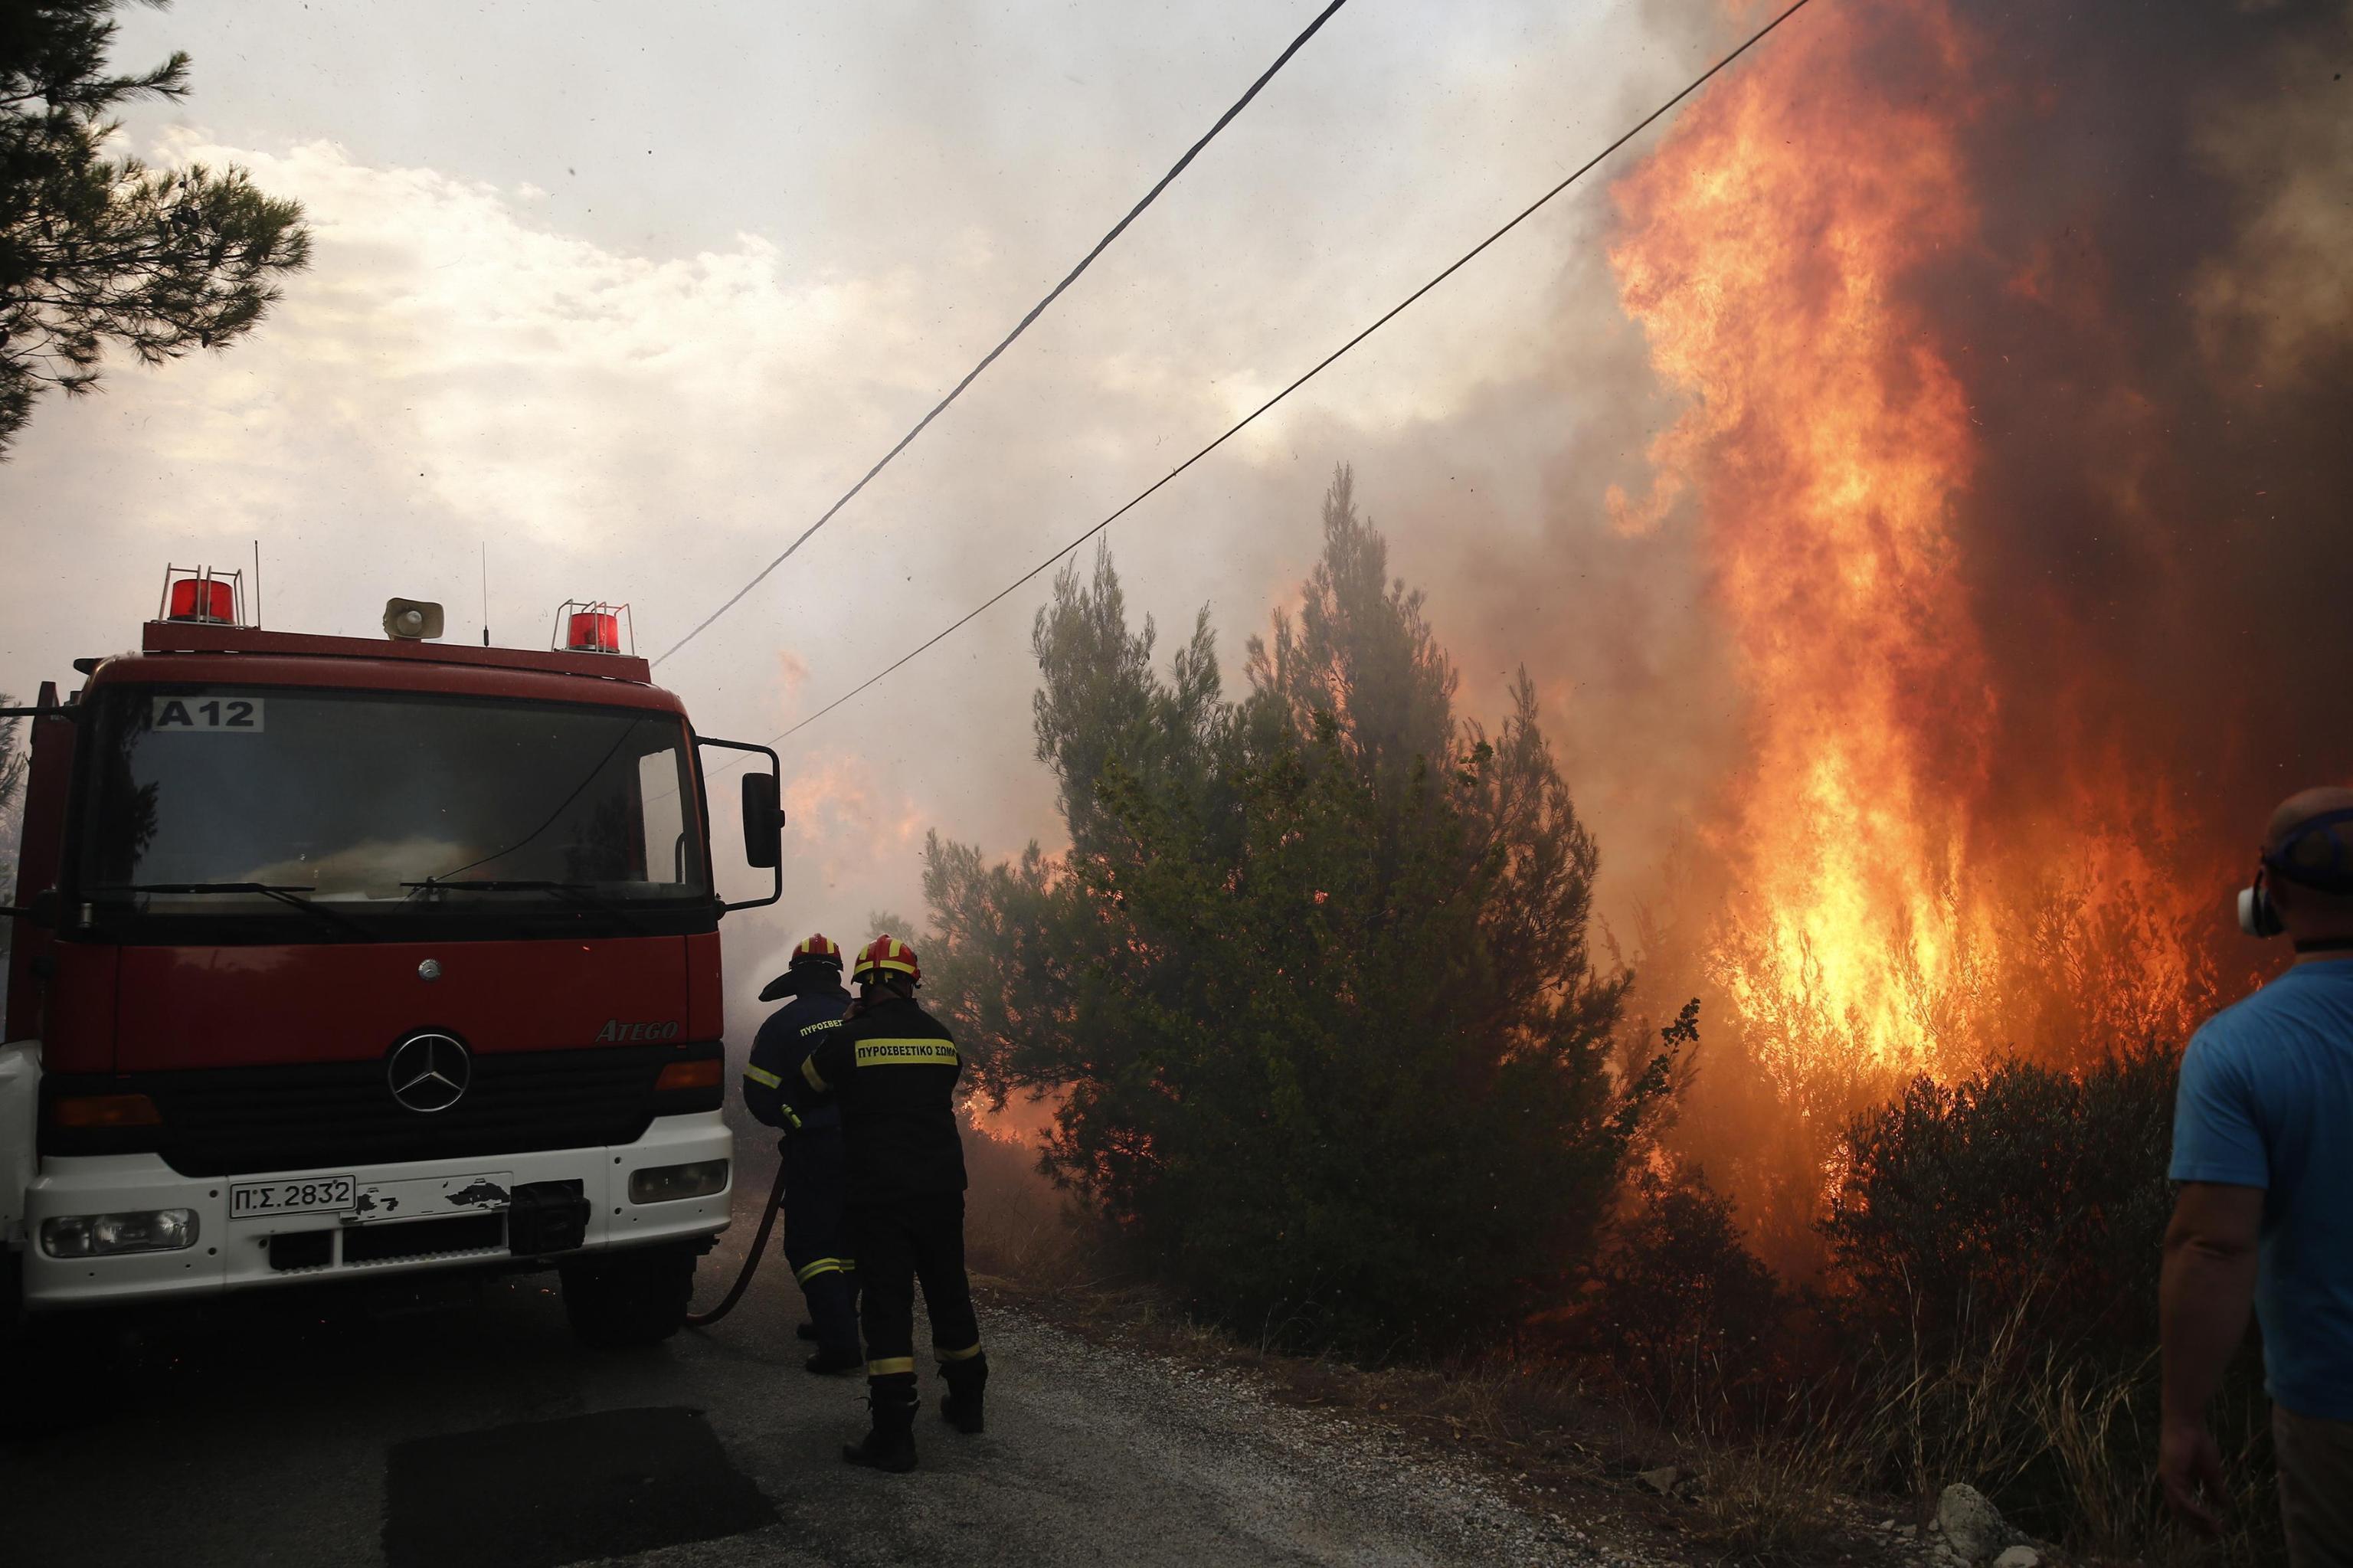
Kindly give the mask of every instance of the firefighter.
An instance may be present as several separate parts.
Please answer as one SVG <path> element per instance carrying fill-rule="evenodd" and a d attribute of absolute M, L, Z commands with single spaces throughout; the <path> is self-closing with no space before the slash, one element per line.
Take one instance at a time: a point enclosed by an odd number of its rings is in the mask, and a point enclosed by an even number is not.
<path fill-rule="evenodd" d="M 921 1282 L 945 1393 L 940 1404 L 944 1419 L 965 1435 L 983 1431 L 983 1390 L 987 1376 L 964 1262 L 965 1170 L 955 1099 L 961 1064 L 955 1040 L 913 999 L 921 976 L 915 952 L 905 943 L 884 935 L 860 951 L 853 970 L 861 992 L 841 1026 L 822 1035 L 785 1086 L 798 1105 L 839 1105 L 849 1152 L 851 1224 L 859 1238 L 871 1427 L 863 1441 L 842 1448 L 849 1462 L 902 1474 L 916 1466 L 913 1425 L 919 1404 L 913 1340 L 913 1290 Z"/>
<path fill-rule="evenodd" d="M 819 1042 L 839 1030 L 851 999 L 841 980 L 843 962 L 840 948 L 822 934 L 813 934 L 794 948 L 786 972 L 764 988 L 759 1000 L 794 999 L 762 1023 L 750 1054 L 742 1086 L 746 1107 L 756 1118 L 783 1130 L 779 1151 L 786 1163 L 783 1249 L 807 1301 L 810 1321 L 800 1332 L 817 1344 L 805 1366 L 818 1375 L 845 1372 L 862 1365 L 855 1303 L 853 1259 L 847 1243 L 848 1159 L 840 1112 L 830 1103 L 797 1107 L 782 1091 L 787 1075 L 797 1075 L 798 1065 Z"/>

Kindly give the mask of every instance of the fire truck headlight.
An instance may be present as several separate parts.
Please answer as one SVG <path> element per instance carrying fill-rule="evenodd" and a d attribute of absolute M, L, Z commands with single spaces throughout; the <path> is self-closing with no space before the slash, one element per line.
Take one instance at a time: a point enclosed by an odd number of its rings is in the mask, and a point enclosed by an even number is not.
<path fill-rule="evenodd" d="M 629 1174 L 628 1193 L 632 1203 L 643 1204 L 710 1196 L 723 1191 L 728 1184 L 730 1161 L 724 1159 L 692 1163 L 640 1169 Z"/>
<path fill-rule="evenodd" d="M 43 1251 L 51 1257 L 69 1258 L 183 1250 L 195 1245 L 199 1232 L 198 1215 L 187 1208 L 47 1218 L 39 1232 Z"/>

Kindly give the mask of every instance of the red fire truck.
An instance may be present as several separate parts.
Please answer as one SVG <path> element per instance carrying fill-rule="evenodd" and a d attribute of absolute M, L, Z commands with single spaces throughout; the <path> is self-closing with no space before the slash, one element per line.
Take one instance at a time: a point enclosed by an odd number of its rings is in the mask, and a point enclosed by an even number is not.
<path fill-rule="evenodd" d="M 75 662 L 85 683 L 62 703 L 47 684 L 32 710 L 5 1045 L 0 1045 L 0 1319 L 430 1271 L 555 1268 L 574 1329 L 595 1343 L 644 1342 L 673 1332 L 685 1313 L 696 1261 L 728 1223 L 732 1144 L 723 1121 L 721 916 L 782 892 L 775 752 L 695 735 L 681 705 L 621 643 L 626 607 L 567 604 L 545 652 L 440 643 L 438 607 L 393 600 L 383 640 L 283 633 L 246 624 L 238 577 L 174 568 L 138 652 Z M 776 880 L 768 896 L 728 904 L 716 895 L 701 751 L 715 746 L 767 757 L 741 780 L 744 859 Z"/>

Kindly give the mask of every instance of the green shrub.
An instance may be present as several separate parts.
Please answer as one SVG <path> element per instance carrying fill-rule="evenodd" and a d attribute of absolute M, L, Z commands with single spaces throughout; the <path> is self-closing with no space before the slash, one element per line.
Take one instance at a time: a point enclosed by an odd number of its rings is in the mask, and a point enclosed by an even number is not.
<path fill-rule="evenodd" d="M 2158 1272 L 2173 1196 L 2167 1176 L 2177 1062 L 2153 1046 L 2121 1055 L 2073 1075 L 2009 1061 L 1947 1086 L 1917 1081 L 1893 1103 L 1855 1121 L 1842 1144 L 1845 1169 L 1823 1230 L 1835 1264 L 1830 1309 L 1849 1350 L 1871 1437 L 1867 1478 L 1929 1497 L 1952 1479 L 1976 1483 L 2023 1528 L 2088 1552 L 2188 1562 L 2185 1541 L 2164 1520 L 2154 1488 L 2158 1415 Z M 2234 1537 L 2219 1561 L 2273 1560 L 2279 1549 L 2259 1359 L 2249 1352 L 2233 1368 L 2212 1414 L 2218 1438 L 2239 1474 Z"/>
<path fill-rule="evenodd" d="M 1957 1342 L 1981 1342 L 2031 1306 L 2035 1342 L 2074 1353 L 2135 1356 L 2155 1340 L 2158 1248 L 2173 1203 L 2168 1179 L 2175 1062 L 2156 1049 L 2142 1049 L 2072 1075 L 2021 1062 L 2005 1062 L 1949 1086 L 1920 1078 L 1891 1104 L 1853 1122 L 1842 1145 L 1843 1172 L 1822 1230 L 1856 1325 L 1884 1340 L 1909 1343 L 1915 1335 L 1938 1354 Z"/>

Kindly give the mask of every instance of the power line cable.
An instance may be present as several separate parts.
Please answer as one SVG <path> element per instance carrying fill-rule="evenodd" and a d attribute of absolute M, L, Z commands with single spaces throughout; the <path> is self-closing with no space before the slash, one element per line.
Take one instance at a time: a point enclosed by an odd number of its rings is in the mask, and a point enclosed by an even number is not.
<path fill-rule="evenodd" d="M 786 739 L 864 693 L 979 617 L 1202 460 L 1454 274 L 1736 61 L 1812 1 L 1797 0 L 1722 58 L 1464 254 L 1310 368 L 1152 484 L 922 644 L 772 738 L 771 746 Z"/>
<path fill-rule="evenodd" d="M 657 666 L 684 647 L 731 609 L 795 553 L 902 452 L 1042 314 L 1252 101 L 1267 84 L 1348 0 L 1331 0 L 1248 89 L 1093 247 L 1023 318 L 879 461 L 797 538 L 716 609 L 651 662 Z"/>

